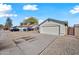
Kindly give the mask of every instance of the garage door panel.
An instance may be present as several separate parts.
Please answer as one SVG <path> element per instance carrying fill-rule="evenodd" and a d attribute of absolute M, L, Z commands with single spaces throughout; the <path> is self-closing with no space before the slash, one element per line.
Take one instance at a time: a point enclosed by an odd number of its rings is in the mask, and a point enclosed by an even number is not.
<path fill-rule="evenodd" d="M 42 33 L 55 35 L 59 35 L 59 26 L 53 26 L 51 27 L 42 27 L 42 31 L 41 29 Z"/>

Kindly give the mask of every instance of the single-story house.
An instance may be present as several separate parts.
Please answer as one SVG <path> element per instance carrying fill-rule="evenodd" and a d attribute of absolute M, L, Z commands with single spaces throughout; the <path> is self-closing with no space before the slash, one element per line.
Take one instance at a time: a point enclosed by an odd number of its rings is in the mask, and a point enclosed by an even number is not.
<path fill-rule="evenodd" d="M 45 34 L 53 35 L 62 36 L 67 35 L 67 31 L 68 23 L 67 21 L 63 21 L 52 19 L 51 20 L 50 18 L 46 20 L 39 24 L 39 32 Z"/>
<path fill-rule="evenodd" d="M 79 24 L 75 24 L 74 26 L 75 30 L 75 36 L 78 36 L 79 38 Z"/>
<path fill-rule="evenodd" d="M 24 24 L 18 27 L 21 28 L 29 28 L 35 30 L 35 31 L 38 30 L 38 26 L 39 28 L 38 24 L 30 24 L 32 25 L 28 24 Z"/>

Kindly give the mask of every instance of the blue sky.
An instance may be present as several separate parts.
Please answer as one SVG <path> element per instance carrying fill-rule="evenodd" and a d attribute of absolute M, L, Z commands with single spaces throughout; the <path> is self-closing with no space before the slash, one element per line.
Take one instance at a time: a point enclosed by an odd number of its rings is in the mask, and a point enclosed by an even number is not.
<path fill-rule="evenodd" d="M 75 24 L 78 24 L 79 22 L 79 4 L 77 3 L 4 3 L 2 4 L 1 2 L 0 7 L 0 24 L 5 24 L 6 18 L 6 17 L 10 17 L 13 21 L 13 25 L 19 25 L 24 19 L 32 16 L 37 18 L 39 22 L 41 22 L 47 19 L 48 18 L 56 19 L 59 20 L 68 21 L 69 25 L 71 26 Z"/>

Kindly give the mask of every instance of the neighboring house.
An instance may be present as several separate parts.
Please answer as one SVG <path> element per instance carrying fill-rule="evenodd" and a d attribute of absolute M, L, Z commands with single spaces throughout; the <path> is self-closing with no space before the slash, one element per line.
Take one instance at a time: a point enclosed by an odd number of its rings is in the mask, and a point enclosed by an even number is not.
<path fill-rule="evenodd" d="M 75 35 L 75 28 L 73 27 L 68 27 L 68 35 Z"/>
<path fill-rule="evenodd" d="M 28 25 L 22 25 L 19 27 L 24 28 L 29 28 L 35 30 L 35 31 L 38 30 L 38 24 L 30 24 L 32 25 L 26 24 Z"/>
<path fill-rule="evenodd" d="M 68 23 L 67 21 L 61 21 L 53 19 L 48 19 L 46 20 L 39 25 L 39 32 L 44 34 L 55 35 L 62 36 L 67 35 L 67 31 Z"/>
<path fill-rule="evenodd" d="M 39 30 L 39 25 L 35 25 L 31 27 L 36 31 Z"/>
<path fill-rule="evenodd" d="M 74 26 L 75 30 L 75 36 L 79 36 L 79 24 L 75 24 Z"/>

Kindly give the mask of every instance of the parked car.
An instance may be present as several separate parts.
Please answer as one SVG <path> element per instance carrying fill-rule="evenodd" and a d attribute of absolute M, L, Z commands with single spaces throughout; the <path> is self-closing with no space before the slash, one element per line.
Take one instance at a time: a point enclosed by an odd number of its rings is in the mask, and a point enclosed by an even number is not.
<path fill-rule="evenodd" d="M 31 27 L 28 27 L 27 30 L 30 31 L 35 30 Z"/>
<path fill-rule="evenodd" d="M 11 32 L 15 31 L 19 31 L 19 28 L 15 27 L 13 27 L 9 29 L 11 30 L 9 31 L 13 31 Z"/>
<path fill-rule="evenodd" d="M 21 31 L 27 31 L 27 27 L 23 27 L 18 29 Z"/>
<path fill-rule="evenodd" d="M 27 31 L 28 30 L 24 28 L 23 31 Z"/>

